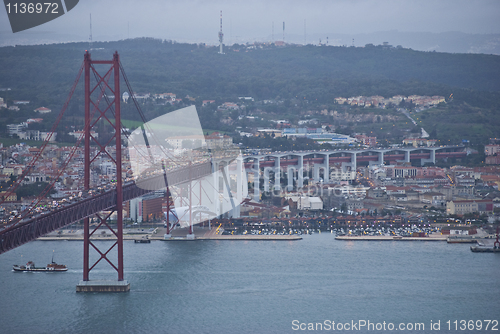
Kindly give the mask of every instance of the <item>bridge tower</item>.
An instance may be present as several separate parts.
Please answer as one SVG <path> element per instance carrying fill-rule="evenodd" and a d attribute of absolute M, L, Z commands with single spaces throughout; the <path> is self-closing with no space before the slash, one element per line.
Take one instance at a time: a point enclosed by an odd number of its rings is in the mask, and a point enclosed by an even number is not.
<path fill-rule="evenodd" d="M 124 279 L 123 266 L 123 209 L 121 133 L 120 92 L 120 65 L 118 52 L 114 53 L 112 60 L 92 60 L 90 52 L 86 51 L 84 58 L 85 97 L 84 154 L 84 188 L 88 191 L 91 187 L 91 164 L 101 157 L 110 160 L 116 167 L 116 206 L 109 212 L 96 213 L 91 219 L 97 223 L 90 227 L 90 217 L 84 218 L 84 248 L 83 279 L 77 286 L 77 292 L 99 292 L 104 291 L 121 292 L 130 290 L 130 284 Z M 116 270 L 118 275 L 117 281 L 90 280 L 89 275 L 90 271 L 95 268 L 97 264 L 103 260 Z M 99 228 L 108 235 L 114 235 L 116 240 L 111 247 L 104 251 L 99 249 L 99 245 L 92 241 L 91 237 L 96 235 Z M 110 138 L 98 138 L 91 130 L 103 124 L 112 128 L 114 132 Z M 90 254 L 91 246 L 97 253 L 97 260 L 91 264 L 91 258 Z M 116 229 L 112 228 L 110 219 L 113 213 L 116 213 Z M 116 253 L 117 258 L 114 262 L 109 258 Z M 101 73 L 98 72 L 95 65 L 100 65 Z M 91 82 L 91 74 L 95 79 L 95 84 Z M 97 149 L 92 148 L 90 144 L 94 144 Z M 108 65 L 103 71 L 102 65 Z"/>

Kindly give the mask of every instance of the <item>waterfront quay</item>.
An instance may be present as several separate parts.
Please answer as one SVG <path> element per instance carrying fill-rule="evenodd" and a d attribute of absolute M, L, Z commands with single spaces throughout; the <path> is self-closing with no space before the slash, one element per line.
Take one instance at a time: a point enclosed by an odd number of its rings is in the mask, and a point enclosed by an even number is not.
<path fill-rule="evenodd" d="M 357 241 L 447 241 L 447 236 L 436 233 L 437 234 L 432 234 L 428 236 L 422 237 L 413 237 L 391 236 L 377 235 L 357 236 L 348 235 L 334 237 L 336 240 Z"/>
<path fill-rule="evenodd" d="M 188 238 L 188 228 L 178 228 L 171 232 L 170 238 L 165 239 L 166 228 L 160 227 L 148 229 L 143 229 L 139 228 L 133 229 L 125 229 L 123 239 L 136 241 L 145 240 L 170 241 L 195 240 L 276 240 L 299 240 L 303 238 L 297 234 L 274 234 L 270 233 L 252 234 L 233 234 L 225 232 L 222 228 L 213 227 L 213 228 L 195 226 L 193 230 L 194 238 Z M 60 240 L 77 241 L 83 241 L 83 230 L 72 230 L 66 229 L 53 232 L 37 239 L 41 241 L 56 241 Z M 106 233 L 97 233 L 90 238 L 92 240 L 98 240 L 103 241 L 112 240 L 116 240 L 116 236 L 107 230 L 102 230 Z"/>
<path fill-rule="evenodd" d="M 196 240 L 300 240 L 305 235 L 317 233 L 324 233 L 333 234 L 337 240 L 354 241 L 446 241 L 450 243 L 466 242 L 473 243 L 492 236 L 482 229 L 477 229 L 477 234 L 471 235 L 450 235 L 449 227 L 426 224 L 393 224 L 388 224 L 378 220 L 381 224 L 374 224 L 376 221 L 366 225 L 350 224 L 342 218 L 333 222 L 326 217 L 300 217 L 300 218 L 260 220 L 227 219 L 214 221 L 193 226 L 193 235 L 189 235 L 188 228 L 176 228 L 166 237 L 167 230 L 163 224 L 147 224 L 137 227 L 130 226 L 124 229 L 123 239 L 143 243 L 148 243 L 153 240 L 169 241 Z M 65 240 L 83 241 L 83 230 L 76 225 L 72 227 L 55 231 L 37 239 L 46 241 Z M 116 240 L 116 236 L 108 229 L 97 230 L 91 237 L 91 240 Z M 338 224 L 339 220 L 342 224 Z"/>
<path fill-rule="evenodd" d="M 153 240 L 161 241 L 208 240 L 301 240 L 303 235 L 309 235 L 317 233 L 322 233 L 322 229 L 279 229 L 271 228 L 249 229 L 239 229 L 225 230 L 220 227 L 213 227 L 211 228 L 195 226 L 193 230 L 193 237 L 188 237 L 188 228 L 179 228 L 171 232 L 169 237 L 165 238 L 166 229 L 160 227 L 152 229 L 130 229 L 126 230 L 123 236 L 124 240 L 132 240 L 138 242 L 145 241 L 149 242 Z M 412 232 L 412 228 L 402 229 L 387 229 L 383 228 L 379 229 L 357 229 L 347 230 L 340 228 L 323 230 L 323 233 L 330 233 L 335 235 L 335 239 L 339 240 L 362 241 L 379 240 L 394 241 L 447 241 L 447 236 L 431 229 L 426 229 L 427 232 Z M 46 241 L 69 240 L 78 241 L 83 241 L 83 231 L 79 230 L 61 230 L 39 238 L 37 240 Z M 92 236 L 91 239 L 104 241 L 111 240 L 116 240 L 115 235 L 106 231 L 106 233 L 98 233 Z"/>

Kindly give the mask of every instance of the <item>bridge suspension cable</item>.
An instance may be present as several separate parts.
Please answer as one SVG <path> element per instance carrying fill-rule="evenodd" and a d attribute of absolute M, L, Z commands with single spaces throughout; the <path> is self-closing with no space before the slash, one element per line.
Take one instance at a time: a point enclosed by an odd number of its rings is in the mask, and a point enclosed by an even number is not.
<path fill-rule="evenodd" d="M 55 184 L 59 179 L 70 163 L 74 156 L 80 144 L 84 137 L 83 131 L 76 143 L 72 148 L 68 156 L 62 165 L 57 175 L 53 177 L 51 181 L 40 193 L 31 203 L 30 207 L 25 210 L 21 214 L 17 219 L 13 220 L 9 227 L 20 225 L 18 223 L 28 216 L 38 205 L 41 201 L 45 199 L 48 193 L 53 189 Z M 93 118 L 98 109 L 97 107 L 105 94 L 105 87 L 101 87 L 101 91 L 97 100 L 97 103 L 92 112 L 92 118 Z M 104 79 L 109 82 L 109 72 L 106 79 L 105 75 Z"/>
<path fill-rule="evenodd" d="M 153 140 L 164 155 L 171 162 L 175 164 L 180 164 L 176 160 L 172 159 L 169 154 L 165 151 L 164 147 L 158 140 L 151 128 L 134 94 L 121 62 L 120 63 L 120 69 L 123 78 L 126 84 L 129 94 L 132 99 L 137 110 L 143 122 L 143 126 L 142 128 L 143 134 L 148 152 L 149 157 L 152 165 L 155 165 L 155 162 L 151 152 L 151 148 L 145 131 L 149 131 L 151 135 Z"/>
<path fill-rule="evenodd" d="M 17 179 L 12 186 L 8 189 L 6 194 L 4 198 L 0 199 L 0 205 L 4 203 L 9 196 L 15 192 L 19 185 L 23 182 L 25 178 L 31 171 L 35 165 L 38 161 L 53 135 L 66 110 L 75 90 L 80 79 L 82 73 L 84 69 L 84 64 L 82 61 L 82 64 L 68 96 L 49 133 L 42 145 L 40 149 L 35 156 L 30 162 L 21 175 Z"/>

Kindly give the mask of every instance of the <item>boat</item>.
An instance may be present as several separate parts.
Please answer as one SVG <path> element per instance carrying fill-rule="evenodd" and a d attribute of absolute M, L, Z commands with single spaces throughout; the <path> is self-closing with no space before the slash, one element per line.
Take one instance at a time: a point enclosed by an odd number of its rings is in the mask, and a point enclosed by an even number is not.
<path fill-rule="evenodd" d="M 500 248 L 496 247 L 492 247 L 482 246 L 478 245 L 480 246 L 470 246 L 470 248 L 472 252 L 491 253 L 500 253 Z"/>
<path fill-rule="evenodd" d="M 14 271 L 27 271 L 48 272 L 59 272 L 66 271 L 68 270 L 66 266 L 67 265 L 58 264 L 53 261 L 45 266 L 46 267 L 36 267 L 34 262 L 33 261 L 29 261 L 26 265 L 14 265 L 13 268 Z"/>
<path fill-rule="evenodd" d="M 152 241 L 149 239 L 136 239 L 135 238 L 134 243 L 149 243 Z"/>
<path fill-rule="evenodd" d="M 134 243 L 149 243 L 152 241 L 147 237 L 147 236 L 140 239 L 136 239 L 135 238 Z"/>

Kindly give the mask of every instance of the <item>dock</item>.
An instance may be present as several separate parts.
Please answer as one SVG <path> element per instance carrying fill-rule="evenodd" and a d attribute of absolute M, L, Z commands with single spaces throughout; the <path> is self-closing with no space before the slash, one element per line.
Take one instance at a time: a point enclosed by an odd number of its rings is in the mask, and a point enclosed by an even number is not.
<path fill-rule="evenodd" d="M 438 234 L 440 235 L 432 235 L 424 237 L 414 237 L 392 236 L 351 236 L 353 235 L 347 236 L 338 236 L 335 238 L 336 240 L 355 241 L 446 241 L 448 237 Z"/>
<path fill-rule="evenodd" d="M 153 240 L 164 241 L 179 241 L 210 240 L 243 240 L 248 241 L 259 240 L 278 241 L 287 240 L 285 241 L 301 240 L 302 236 L 295 234 L 227 234 L 218 234 L 216 228 L 211 229 L 195 226 L 194 228 L 193 237 L 188 237 L 188 228 L 183 228 L 175 229 L 172 233 L 170 238 L 165 239 L 166 228 L 157 228 L 155 233 L 139 232 L 133 231 L 130 233 L 124 232 L 123 241 L 132 241 L 135 243 L 149 243 Z M 70 241 L 83 241 L 83 234 L 79 231 L 64 231 L 61 233 L 52 233 L 48 235 L 40 237 L 36 240 L 45 241 L 67 240 Z M 90 237 L 91 240 L 109 241 L 116 240 L 115 235 L 110 233 L 104 234 L 97 233 Z"/>
<path fill-rule="evenodd" d="M 489 247 L 481 246 L 471 246 L 470 248 L 472 252 L 489 253 L 500 253 L 500 248 Z"/>
<path fill-rule="evenodd" d="M 169 239 L 162 239 L 168 241 L 191 240 L 234 240 L 247 241 L 258 240 L 277 241 L 281 241 L 285 240 L 286 241 L 301 240 L 302 237 L 295 235 L 214 235 L 210 236 L 197 236 L 193 239 L 189 239 L 185 237 L 173 237 Z"/>

